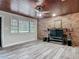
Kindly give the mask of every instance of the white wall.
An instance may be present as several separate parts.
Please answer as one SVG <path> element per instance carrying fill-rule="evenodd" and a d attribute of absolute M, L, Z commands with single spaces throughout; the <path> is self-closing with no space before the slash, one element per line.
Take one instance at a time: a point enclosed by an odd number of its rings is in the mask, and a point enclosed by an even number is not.
<path fill-rule="evenodd" d="M 0 10 L 0 15 L 2 18 L 2 47 L 5 47 L 14 45 L 26 42 L 30 41 L 37 40 L 37 31 L 33 33 L 29 32 L 25 33 L 15 33 L 15 34 L 10 32 L 12 31 L 10 30 L 11 26 L 10 27 L 11 22 L 10 24 L 11 17 L 17 18 L 17 20 L 20 19 L 26 19 L 27 21 L 30 20 L 34 22 L 35 24 L 36 30 L 37 28 L 37 20 L 35 19 L 30 18 L 17 15 L 5 12 L 1 11 Z"/>

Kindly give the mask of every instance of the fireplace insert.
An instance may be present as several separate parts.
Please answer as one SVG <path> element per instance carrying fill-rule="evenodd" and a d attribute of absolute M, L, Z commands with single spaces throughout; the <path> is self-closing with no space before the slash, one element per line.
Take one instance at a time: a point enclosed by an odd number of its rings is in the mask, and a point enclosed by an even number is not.
<path fill-rule="evenodd" d="M 63 40 L 64 33 L 63 29 L 49 29 L 48 32 L 49 30 L 48 39 L 49 37 L 48 41 L 55 41 L 62 42 Z"/>

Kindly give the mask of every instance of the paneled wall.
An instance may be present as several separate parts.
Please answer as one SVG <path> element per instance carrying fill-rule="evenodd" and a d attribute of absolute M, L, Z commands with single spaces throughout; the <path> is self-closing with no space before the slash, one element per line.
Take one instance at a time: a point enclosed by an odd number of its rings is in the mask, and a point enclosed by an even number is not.
<path fill-rule="evenodd" d="M 39 22 L 38 33 L 38 37 L 41 39 L 46 36 L 47 36 L 47 28 L 54 28 L 54 20 L 62 20 L 62 27 L 64 28 L 73 29 L 72 33 L 71 31 L 72 38 L 73 46 L 79 46 L 79 13 L 73 13 L 75 14 L 70 14 L 68 15 L 55 17 L 44 19 L 40 19 Z M 59 26 L 59 25 L 58 24 L 58 26 Z"/>
<path fill-rule="evenodd" d="M 2 39 L 2 47 L 12 46 L 13 45 L 20 44 L 25 42 L 34 41 L 32 40 L 37 40 L 37 21 L 38 20 L 27 17 L 25 17 L 18 15 L 10 13 L 4 12 L 5 11 L 0 11 L 0 17 L 2 17 L 2 36 L 1 34 L 2 38 L 1 41 Z M 12 33 L 11 30 L 11 20 L 14 20 L 15 18 L 18 22 L 19 20 L 30 21 L 34 23 L 35 32 L 34 30 L 34 32 L 25 32 L 21 33 L 21 32 Z M 16 23 L 15 22 L 15 24 L 16 24 Z"/>

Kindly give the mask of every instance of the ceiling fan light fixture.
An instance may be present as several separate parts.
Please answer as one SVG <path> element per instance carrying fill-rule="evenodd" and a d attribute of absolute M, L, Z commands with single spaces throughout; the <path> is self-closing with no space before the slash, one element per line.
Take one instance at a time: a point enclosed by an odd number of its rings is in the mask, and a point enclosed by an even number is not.
<path fill-rule="evenodd" d="M 37 13 L 37 17 L 42 18 L 43 17 L 43 13 L 39 12 Z"/>
<path fill-rule="evenodd" d="M 40 5 L 36 6 L 35 9 L 39 11 L 43 11 L 43 7 Z"/>

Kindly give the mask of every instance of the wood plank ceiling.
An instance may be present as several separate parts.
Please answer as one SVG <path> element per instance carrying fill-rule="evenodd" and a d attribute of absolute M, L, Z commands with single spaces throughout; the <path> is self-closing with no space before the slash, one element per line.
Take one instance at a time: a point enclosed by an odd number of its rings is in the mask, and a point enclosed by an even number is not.
<path fill-rule="evenodd" d="M 48 14 L 53 13 L 51 14 L 62 15 L 71 14 L 72 13 L 79 12 L 79 0 L 45 0 L 43 4 L 42 5 L 45 11 L 46 9 L 46 11 L 49 10 L 51 12 Z"/>
<path fill-rule="evenodd" d="M 29 4 L 29 0 L 0 0 L 0 10 L 3 10 L 4 11 L 13 13 L 18 14 L 20 15 L 29 17 L 34 18 L 34 16 L 33 15 L 29 15 L 34 13 L 30 13 L 34 10 L 31 10 L 32 5 L 31 4 L 30 2 Z M 29 10 L 29 8 L 30 8 L 30 9 Z"/>
<path fill-rule="evenodd" d="M 50 11 L 50 13 L 46 14 L 46 15 L 50 16 L 51 12 L 53 14 L 60 15 L 64 15 L 74 13 L 79 12 L 79 0 L 45 0 L 42 5 L 43 9 L 46 11 Z"/>
<path fill-rule="evenodd" d="M 42 5 L 44 10 L 47 11 L 49 11 L 53 13 L 56 13 L 56 15 L 62 15 L 76 12 L 79 12 L 79 0 L 45 0 Z M 0 10 L 4 10 L 5 11 L 14 13 L 23 15 L 27 15 L 19 11 L 19 4 L 20 6 L 19 2 L 26 1 L 27 2 L 27 0 L 0 0 Z M 11 5 L 14 3 L 11 1 L 15 1 L 14 5 L 15 5 L 12 9 Z M 31 1 L 36 3 L 35 0 L 28 0 Z M 17 11 L 11 10 L 13 9 L 17 9 Z M 32 6 L 34 3 L 29 4 Z M 24 5 L 26 6 L 27 3 Z M 34 6 L 34 8 L 35 8 L 35 7 Z M 24 12 L 25 12 L 25 11 L 24 10 Z M 49 14 L 50 14 L 50 13 L 49 12 Z"/>

